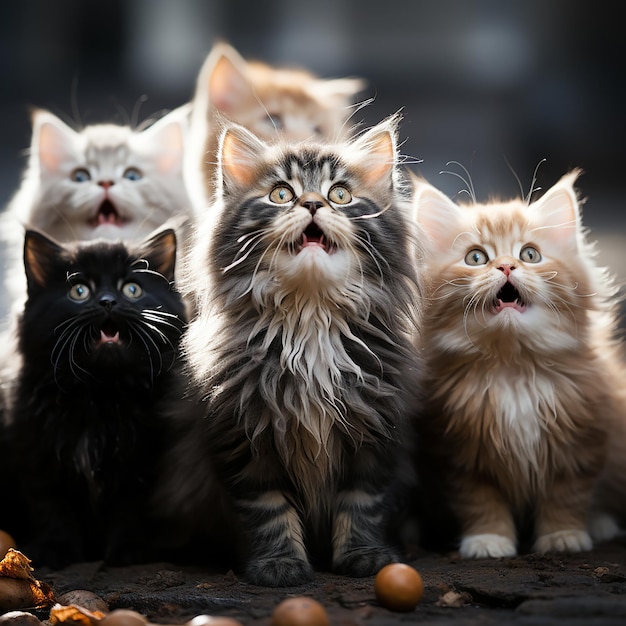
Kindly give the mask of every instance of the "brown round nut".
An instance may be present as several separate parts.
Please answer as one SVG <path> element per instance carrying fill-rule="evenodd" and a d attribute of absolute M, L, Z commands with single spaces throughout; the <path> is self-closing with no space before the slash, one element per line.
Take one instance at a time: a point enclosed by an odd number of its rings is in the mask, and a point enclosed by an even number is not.
<path fill-rule="evenodd" d="M 0 615 L 0 625 L 5 626 L 41 626 L 41 621 L 34 615 L 28 612 L 20 611 L 11 611 Z"/>
<path fill-rule="evenodd" d="M 199 615 L 186 623 L 186 626 L 243 626 L 241 622 L 233 618 L 222 616 Z"/>
<path fill-rule="evenodd" d="M 98 595 L 88 590 L 77 589 L 65 593 L 58 597 L 57 598 L 57 602 L 64 606 L 74 605 L 87 610 L 92 613 L 98 611 L 102 613 L 108 613 L 109 611 L 107 603 Z"/>
<path fill-rule="evenodd" d="M 401 563 L 392 563 L 382 568 L 375 577 L 374 585 L 376 598 L 381 605 L 393 611 L 400 612 L 413 611 L 422 598 L 424 591 L 423 581 L 419 573 L 411 566 Z"/>
<path fill-rule="evenodd" d="M 310 597 L 302 596 L 298 596 L 283 600 L 275 608 L 270 622 L 271 626 L 329 626 L 330 624 L 328 615 L 324 607 L 318 602 Z"/>

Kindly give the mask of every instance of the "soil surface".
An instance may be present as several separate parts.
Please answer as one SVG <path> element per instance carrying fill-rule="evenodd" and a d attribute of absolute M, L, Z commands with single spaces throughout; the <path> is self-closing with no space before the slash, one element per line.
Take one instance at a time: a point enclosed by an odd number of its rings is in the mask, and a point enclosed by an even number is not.
<path fill-rule="evenodd" d="M 302 586 L 278 589 L 253 586 L 241 580 L 232 572 L 211 572 L 199 567 L 184 567 L 163 563 L 126 567 L 105 567 L 99 562 L 77 564 L 58 571 L 35 567 L 34 576 L 51 585 L 57 597 L 68 591 L 84 589 L 94 592 L 106 601 L 110 610 L 125 608 L 140 612 L 151 622 L 162 624 L 181 624 L 200 614 L 232 617 L 247 625 L 269 625 L 274 607 L 286 597 L 305 595 L 315 598 L 325 606 L 332 626 L 376 626 L 401 624 L 500 625 L 516 624 L 541 626 L 582 624 L 586 626 L 626 624 L 626 535 L 597 547 L 592 552 L 563 555 L 522 555 L 514 558 L 472 561 L 460 559 L 456 556 L 422 552 L 409 561 L 421 574 L 425 589 L 423 599 L 413 612 L 396 614 L 379 605 L 375 598 L 373 578 L 356 579 L 319 572 L 313 582 Z M 49 612 L 40 611 L 36 616 L 45 621 Z"/>

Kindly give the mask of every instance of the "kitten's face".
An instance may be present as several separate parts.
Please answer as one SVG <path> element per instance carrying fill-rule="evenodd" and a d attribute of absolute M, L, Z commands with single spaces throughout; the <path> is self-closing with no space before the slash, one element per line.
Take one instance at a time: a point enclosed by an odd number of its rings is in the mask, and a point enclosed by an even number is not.
<path fill-rule="evenodd" d="M 29 216 L 29 225 L 42 230 L 60 241 L 87 240 L 100 237 L 116 239 L 125 238 L 140 240 L 178 211 L 186 210 L 188 203 L 182 180 L 183 126 L 178 118 L 164 119 L 144 131 L 136 131 L 128 127 L 105 124 L 89 126 L 77 133 L 48 112 L 38 112 L 35 116 L 33 139 L 33 150 L 37 157 L 40 188 L 36 205 Z"/>
<path fill-rule="evenodd" d="M 394 203 L 393 171 L 395 156 L 394 136 L 390 126 L 379 125 L 356 141 L 340 147 L 306 144 L 299 148 L 286 148 L 264 144 L 240 126 L 231 127 L 223 136 L 221 155 L 223 183 L 226 192 L 221 238 L 218 242 L 219 261 L 227 274 L 245 271 L 252 280 L 271 275 L 271 280 L 287 290 L 311 294 L 363 283 L 369 280 L 380 281 L 387 268 L 383 259 L 396 257 L 405 248 L 402 218 L 392 210 L 388 216 L 384 210 Z"/>
<path fill-rule="evenodd" d="M 133 252 L 121 243 L 92 242 L 63 248 L 35 231 L 27 231 L 25 243 L 25 263 L 28 282 L 28 297 L 23 322 L 23 341 L 50 351 L 50 361 L 59 372 L 70 372 L 73 377 L 81 379 L 86 376 L 109 379 L 128 374 L 147 377 L 149 381 L 172 365 L 184 318 L 184 309 L 180 296 L 169 287 L 174 274 L 175 238 L 173 231 L 164 231 Z"/>
<path fill-rule="evenodd" d="M 521 201 L 457 206 L 433 188 L 424 188 L 417 192 L 418 219 L 430 236 L 433 244 L 429 261 L 429 271 L 432 282 L 429 317 L 436 326 L 440 341 L 451 347 L 479 347 L 513 339 L 532 345 L 565 347 L 576 340 L 577 333 L 583 329 L 584 309 L 592 294 L 583 250 L 578 245 L 579 230 L 577 201 L 570 181 L 564 180 L 531 206 Z"/>

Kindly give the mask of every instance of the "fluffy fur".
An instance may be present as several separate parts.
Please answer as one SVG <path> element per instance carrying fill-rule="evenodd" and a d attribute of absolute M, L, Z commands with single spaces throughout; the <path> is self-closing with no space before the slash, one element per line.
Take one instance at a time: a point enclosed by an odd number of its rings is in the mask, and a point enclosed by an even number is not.
<path fill-rule="evenodd" d="M 19 519 L 13 532 L 29 557 L 38 563 L 58 567 L 74 561 L 104 559 L 115 564 L 145 558 L 150 526 L 146 524 L 146 508 L 160 453 L 164 445 L 158 414 L 161 402 L 178 375 L 177 350 L 184 323 L 184 309 L 180 295 L 172 288 L 176 248 L 175 232 L 169 228 L 136 245 L 99 241 L 62 246 L 36 231 L 26 231 L 24 257 L 29 294 L 18 327 L 19 350 L 23 364 L 18 374 L 8 414 L 7 438 L 14 469 L 13 477 L 25 506 L 13 508 L 27 517 Z"/>
<path fill-rule="evenodd" d="M 303 69 L 297 68 L 277 68 L 258 61 L 246 61 L 231 45 L 221 42 L 214 45 L 199 73 L 192 105 L 190 145 L 187 155 L 186 177 L 200 215 L 204 212 L 214 190 L 218 143 L 221 130 L 220 118 L 224 117 L 246 127 L 259 137 L 266 140 L 284 139 L 295 142 L 315 137 L 338 138 L 349 115 L 353 97 L 365 87 L 365 81 L 356 78 L 322 79 Z"/>
<path fill-rule="evenodd" d="M 593 248 L 587 243 L 574 184 L 580 172 L 573 170 L 533 203 L 520 200 L 459 206 L 424 181 L 416 181 L 417 219 L 432 241 L 426 269 L 430 279 L 423 331 L 424 351 L 428 361 L 429 419 L 424 422 L 424 450 L 432 449 L 434 467 L 444 467 L 444 492 L 461 525 L 460 554 L 465 557 L 498 557 L 515 555 L 522 521 L 529 519 L 534 530 L 533 551 L 585 551 L 593 546 L 586 522 L 594 483 L 603 466 L 608 426 L 625 408 L 619 392 L 625 372 L 616 340 L 615 289 L 605 271 L 595 266 Z"/>
<path fill-rule="evenodd" d="M 415 242 L 397 166 L 397 118 L 389 119 L 352 141 L 335 145 L 308 143 L 290 147 L 263 142 L 239 125 L 228 126 L 222 137 L 220 152 L 221 183 L 217 203 L 207 214 L 198 234 L 185 284 L 196 295 L 199 314 L 191 323 L 183 345 L 189 362 L 190 395 L 198 404 L 183 426 L 186 436 L 174 453 L 188 468 L 173 476 L 169 506 L 179 511 L 198 498 L 196 485 L 211 478 L 197 474 L 210 458 L 230 494 L 247 540 L 246 577 L 253 583 L 272 586 L 299 584 L 313 577 L 312 563 L 330 565 L 334 571 L 356 576 L 373 575 L 381 566 L 398 558 L 386 535 L 391 488 L 406 436 L 405 421 L 420 362 L 409 338 L 419 319 L 413 303 L 419 302 L 418 283 L 409 260 L 414 253 Z"/>
<path fill-rule="evenodd" d="M 7 208 L 0 224 L 8 258 L 4 278 L 5 290 L 17 311 L 22 306 L 25 294 L 25 282 L 21 255 L 26 227 L 37 229 L 60 242 L 65 242 L 103 238 L 115 240 L 140 241 L 173 216 L 191 215 L 191 204 L 183 181 L 183 159 L 188 121 L 189 107 L 181 107 L 144 129 L 111 124 L 95 124 L 76 131 L 47 110 L 36 110 L 33 115 L 33 128 L 29 162 L 20 187 Z"/>

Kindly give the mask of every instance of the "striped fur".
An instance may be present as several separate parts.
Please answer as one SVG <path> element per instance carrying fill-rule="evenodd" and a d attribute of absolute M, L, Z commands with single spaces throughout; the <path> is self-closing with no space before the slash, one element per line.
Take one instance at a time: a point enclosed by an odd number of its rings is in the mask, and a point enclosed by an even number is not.
<path fill-rule="evenodd" d="M 199 315 L 190 325 L 185 344 L 191 382 L 189 394 L 199 402 L 204 419 L 192 419 L 180 453 L 193 460 L 210 457 L 232 497 L 248 540 L 246 575 L 251 582 L 271 586 L 298 584 L 312 577 L 314 565 L 328 557 L 333 570 L 359 576 L 372 574 L 398 556 L 386 538 L 387 507 L 405 432 L 405 421 L 420 359 L 410 339 L 418 319 L 419 288 L 410 260 L 414 245 L 408 209 L 397 166 L 396 141 L 397 118 L 391 118 L 351 142 L 336 145 L 308 144 L 291 147 L 266 145 L 240 126 L 229 126 L 222 137 L 220 156 L 223 183 L 218 203 L 207 214 L 196 241 L 184 289 L 195 297 Z M 270 201 L 271 190 L 286 186 L 294 198 L 282 204 Z M 333 203 L 331 190 L 338 184 L 353 197 L 348 204 Z M 178 477 L 174 491 L 181 500 L 195 497 L 184 489 L 185 477 Z"/>

